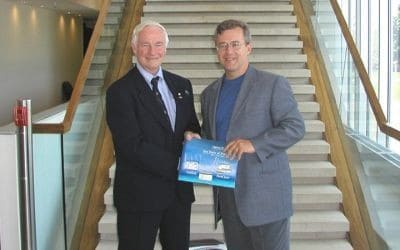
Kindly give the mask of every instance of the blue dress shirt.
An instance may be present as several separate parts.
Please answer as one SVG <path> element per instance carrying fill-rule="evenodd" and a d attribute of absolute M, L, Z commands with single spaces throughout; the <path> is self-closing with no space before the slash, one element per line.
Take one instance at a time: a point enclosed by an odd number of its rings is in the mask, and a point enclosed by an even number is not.
<path fill-rule="evenodd" d="M 139 71 L 144 78 L 150 89 L 152 89 L 152 86 L 151 81 L 154 77 L 158 76 L 160 78 L 158 81 L 158 88 L 161 95 L 163 101 L 167 110 L 172 129 L 174 130 L 175 128 L 176 110 L 176 105 L 175 100 L 173 95 L 169 89 L 164 79 L 161 66 L 156 74 L 157 75 L 154 75 L 148 72 L 138 63 L 136 63 L 136 65 Z"/>

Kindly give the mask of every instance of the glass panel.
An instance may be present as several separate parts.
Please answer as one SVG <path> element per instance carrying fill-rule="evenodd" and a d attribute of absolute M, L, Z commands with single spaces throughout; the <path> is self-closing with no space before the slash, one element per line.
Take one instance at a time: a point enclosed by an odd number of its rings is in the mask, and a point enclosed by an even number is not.
<path fill-rule="evenodd" d="M 34 178 L 36 226 L 37 249 L 65 249 L 65 234 L 64 229 L 65 225 L 64 221 L 63 194 L 62 153 L 61 152 L 61 135 L 55 134 L 33 134 L 33 156 Z"/>
<path fill-rule="evenodd" d="M 63 154 L 65 177 L 65 196 L 67 239 L 68 245 L 70 244 L 76 225 L 87 181 L 88 174 L 92 160 L 102 116 L 103 112 L 103 103 L 100 96 L 97 96 L 89 98 L 83 98 L 77 109 L 71 130 L 63 135 Z"/>
<path fill-rule="evenodd" d="M 399 232 L 400 212 L 399 208 L 400 204 L 399 188 L 400 184 L 400 160 L 399 156 L 386 148 L 381 146 L 358 134 L 352 134 L 348 130 L 348 135 L 357 146 L 362 164 L 361 166 L 356 166 L 359 179 L 371 218 L 375 230 L 389 247 L 392 250 L 400 249 L 400 243 L 398 239 Z"/>
<path fill-rule="evenodd" d="M 38 249 L 64 249 L 59 244 L 66 245 L 69 250 L 71 242 L 77 222 L 87 181 L 88 174 L 92 161 L 94 151 L 104 109 L 104 96 L 93 96 L 91 97 L 82 97 L 75 113 L 75 116 L 70 131 L 62 135 L 34 134 L 34 149 L 35 177 L 35 181 L 38 203 L 36 204 L 37 224 L 38 232 L 40 232 L 38 239 Z M 52 109 L 36 115 L 33 119 L 38 123 L 59 123 L 63 121 L 65 114 L 66 103 Z"/>
<path fill-rule="evenodd" d="M 380 49 L 380 44 L 379 35 L 375 34 L 380 34 L 379 3 L 380 0 L 371 0 L 370 19 L 370 40 L 371 38 L 370 45 L 370 51 L 369 56 L 370 60 L 369 65 L 369 74 L 370 78 L 375 90 L 379 89 L 378 88 L 379 80 L 380 59 L 379 61 Z"/>
<path fill-rule="evenodd" d="M 321 51 L 326 66 L 341 118 L 347 134 L 357 147 L 358 153 L 362 163 L 360 167 L 354 166 L 357 170 L 373 225 L 376 231 L 392 249 L 400 249 L 400 244 L 397 238 L 400 231 L 400 169 L 399 142 L 389 138 L 379 130 L 377 123 L 363 86 L 335 16 L 329 2 L 323 0 L 314 2 L 315 15 L 312 19 L 317 38 L 316 42 Z M 373 79 L 380 79 L 374 83 L 384 82 L 382 77 L 388 77 L 380 67 L 379 62 L 383 62 L 380 50 L 380 45 L 385 43 L 375 37 L 371 42 L 371 64 Z M 354 9 L 356 1 L 349 1 L 347 8 L 351 10 L 347 13 L 350 17 L 354 29 L 357 22 Z M 370 29 L 377 32 L 382 31 L 382 25 L 375 20 Z M 380 16 L 376 13 L 381 13 L 382 9 L 376 8 L 376 10 L 371 10 L 372 15 Z M 378 85 L 380 93 L 387 93 L 386 88 Z M 379 2 L 371 1 L 372 5 L 376 6 Z M 384 106 L 387 98 L 383 98 Z M 364 40 L 366 35 L 362 35 Z"/>

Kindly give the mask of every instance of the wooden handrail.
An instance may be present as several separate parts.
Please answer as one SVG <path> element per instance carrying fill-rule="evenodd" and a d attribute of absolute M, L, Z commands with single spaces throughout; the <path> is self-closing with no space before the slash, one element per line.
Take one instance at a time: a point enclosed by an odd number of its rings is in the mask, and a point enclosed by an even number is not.
<path fill-rule="evenodd" d="M 104 25 L 105 21 L 111 1 L 112 0 L 104 0 L 101 8 L 99 14 L 98 18 L 91 36 L 89 44 L 76 80 L 74 86 L 70 101 L 69 101 L 66 112 L 62 123 L 37 123 L 33 124 L 32 128 L 34 133 L 48 133 L 63 134 L 69 131 L 71 127 L 77 107 L 78 107 L 82 92 L 83 91 L 88 74 L 91 63 L 94 56 L 96 46 L 103 30 Z"/>
<path fill-rule="evenodd" d="M 336 17 L 341 29 L 346 42 L 362 83 L 366 93 L 379 127 L 382 132 L 389 136 L 398 140 L 400 140 L 400 131 L 393 127 L 388 124 L 386 117 L 381 106 L 374 89 L 366 69 L 363 63 L 350 31 L 341 10 L 340 6 L 336 0 L 330 0 L 332 7 Z"/>
<path fill-rule="evenodd" d="M 325 130 L 324 137 L 330 145 L 330 160 L 336 168 L 336 184 L 342 193 L 342 208 L 350 224 L 349 236 L 352 246 L 356 250 L 383 249 L 384 244 L 373 228 L 371 219 L 363 194 L 360 182 L 357 173 L 356 166 L 360 164 L 360 160 L 356 158 L 355 147 L 347 138 L 339 112 L 333 90 L 330 81 L 318 43 L 314 43 L 316 38 L 313 25 L 310 17 L 314 15 L 314 11 L 310 0 L 291 0 L 294 7 L 294 12 L 297 18 L 297 23 L 300 30 L 300 36 L 303 43 L 303 50 L 307 57 L 307 65 L 311 71 L 311 81 L 315 87 L 315 95 L 316 99 L 320 105 L 320 119 L 325 123 Z"/>

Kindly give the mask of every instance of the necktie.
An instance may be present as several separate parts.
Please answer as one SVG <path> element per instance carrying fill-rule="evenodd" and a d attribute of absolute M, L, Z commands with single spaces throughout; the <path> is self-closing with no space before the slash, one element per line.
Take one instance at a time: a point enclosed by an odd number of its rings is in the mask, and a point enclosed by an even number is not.
<path fill-rule="evenodd" d="M 155 95 L 158 102 L 163 110 L 163 112 L 167 117 L 169 121 L 169 118 L 167 110 L 164 103 L 162 99 L 162 97 L 158 89 L 158 81 L 160 77 L 156 76 L 158 77 L 154 77 L 151 81 L 152 87 L 153 85 L 153 92 Z"/>

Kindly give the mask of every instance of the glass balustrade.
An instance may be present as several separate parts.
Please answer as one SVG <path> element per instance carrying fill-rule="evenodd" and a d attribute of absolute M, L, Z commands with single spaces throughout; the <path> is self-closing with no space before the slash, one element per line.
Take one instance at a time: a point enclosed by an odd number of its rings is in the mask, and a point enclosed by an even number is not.
<path fill-rule="evenodd" d="M 353 60 L 343 36 L 338 22 L 329 1 L 323 0 L 314 0 L 313 5 L 315 14 L 312 18 L 313 25 L 316 36 L 316 43 L 320 49 L 327 70 L 339 113 L 348 137 L 355 145 L 357 157 L 361 160 L 360 166 L 355 166 L 362 189 L 366 200 L 369 213 L 375 230 L 382 239 L 386 242 L 390 249 L 400 249 L 400 241 L 398 237 L 400 230 L 400 143 L 381 132 L 379 128 Z"/>
<path fill-rule="evenodd" d="M 37 243 L 37 249 L 65 249 L 65 231 L 64 208 L 63 168 L 62 167 L 62 138 L 60 134 L 34 134 L 32 139 L 33 149 L 34 188 L 35 204 L 36 235 Z"/>
<path fill-rule="evenodd" d="M 104 112 L 103 105 L 102 96 L 82 97 L 77 108 L 73 122 L 70 130 L 64 134 L 33 134 L 33 141 L 34 168 L 35 178 L 35 197 L 36 217 L 37 239 L 38 249 L 70 249 L 72 239 L 76 226 L 78 222 L 78 218 L 83 199 L 89 171 L 92 161 L 102 117 Z M 46 118 L 40 118 L 35 120 L 36 123 L 60 123 L 64 119 L 65 111 L 65 104 L 47 112 Z"/>
<path fill-rule="evenodd" d="M 63 135 L 63 161 L 64 177 L 65 199 L 65 208 L 67 237 L 67 242 L 71 242 L 77 221 L 85 190 L 88 175 L 91 165 L 103 113 L 103 103 L 100 96 L 96 96 L 82 101 L 77 108 L 71 129 Z"/>

